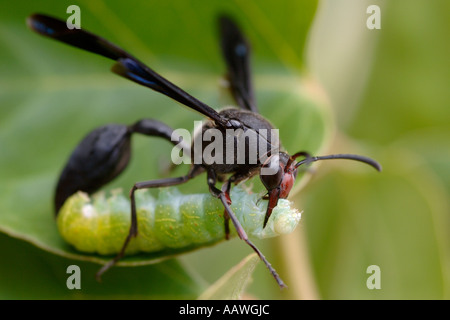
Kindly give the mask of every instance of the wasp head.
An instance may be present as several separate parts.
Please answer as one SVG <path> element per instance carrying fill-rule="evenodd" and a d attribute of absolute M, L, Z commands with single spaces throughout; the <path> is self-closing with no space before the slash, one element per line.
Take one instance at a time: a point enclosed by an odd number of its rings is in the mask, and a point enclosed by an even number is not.
<path fill-rule="evenodd" d="M 280 198 L 284 199 L 288 197 L 296 179 L 299 167 L 304 164 L 308 164 L 319 160 L 338 159 L 356 160 L 367 164 L 375 168 L 376 170 L 381 171 L 381 165 L 373 159 L 359 155 L 347 154 L 337 154 L 325 156 L 312 157 L 308 152 L 301 151 L 291 156 L 284 152 L 280 152 L 277 154 L 271 156 L 263 163 L 260 174 L 260 178 L 268 193 L 262 199 L 269 199 L 264 224 L 265 226 L 273 210 L 276 206 Z M 303 157 L 303 160 L 296 162 L 297 157 Z"/>

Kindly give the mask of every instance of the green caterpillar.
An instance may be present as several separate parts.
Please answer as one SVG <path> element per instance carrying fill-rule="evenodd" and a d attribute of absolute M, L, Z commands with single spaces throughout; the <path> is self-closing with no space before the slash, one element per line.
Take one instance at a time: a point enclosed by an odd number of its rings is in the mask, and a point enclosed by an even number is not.
<path fill-rule="evenodd" d="M 175 188 L 165 188 L 160 190 L 158 199 L 154 198 L 146 189 L 136 193 L 139 232 L 137 237 L 132 239 L 127 247 L 126 254 L 135 254 L 139 252 L 156 252 L 174 248 L 178 252 L 182 252 L 213 244 L 225 239 L 224 222 L 224 209 L 221 201 L 208 194 L 194 194 L 186 195 L 182 194 Z M 104 255 L 117 254 L 121 249 L 130 227 L 130 203 L 129 198 L 123 195 L 121 191 L 115 191 L 107 198 L 104 193 L 97 193 L 90 198 L 86 193 L 79 192 L 68 198 L 58 214 L 57 225 L 60 233 L 64 239 L 78 250 L 82 252 Z M 232 191 L 231 195 L 233 211 L 248 235 L 259 238 L 268 238 L 292 232 L 300 221 L 301 213 L 296 209 L 291 207 L 291 203 L 285 199 L 280 199 L 265 228 L 262 228 L 267 206 L 267 201 L 258 201 L 258 195 L 249 193 L 238 185 Z M 236 231 L 232 227 L 230 236 L 236 236 Z"/>

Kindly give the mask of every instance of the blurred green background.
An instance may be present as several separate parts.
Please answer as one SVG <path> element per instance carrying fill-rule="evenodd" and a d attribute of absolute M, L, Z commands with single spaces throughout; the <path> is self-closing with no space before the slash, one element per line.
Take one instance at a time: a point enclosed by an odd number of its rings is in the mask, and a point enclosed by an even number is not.
<path fill-rule="evenodd" d="M 175 83 L 215 108 L 231 102 L 219 85 L 224 69 L 217 43 L 215 20 L 218 12 L 227 11 L 239 21 L 252 44 L 256 95 L 262 114 L 278 126 L 285 147 L 291 153 L 305 149 L 315 153 L 359 153 L 376 158 L 384 166 L 381 174 L 359 164 L 343 161 L 325 162 L 313 167 L 291 198 L 303 213 L 302 223 L 293 235 L 256 242 L 288 285 L 289 289 L 280 291 L 262 263 L 258 263 L 244 297 L 270 299 L 449 299 L 449 288 L 450 100 L 450 69 L 448 33 L 450 29 L 450 5 L 448 1 L 405 0 L 387 1 L 334 0 L 322 1 L 199 1 L 54 1 L 0 1 L 0 183 L 0 249 L 0 298 L 14 299 L 119 298 L 169 299 L 194 298 L 252 251 L 236 239 L 153 265 L 137 267 L 117 267 L 106 274 L 102 284 L 95 283 L 93 276 L 100 265 L 81 260 L 69 250 L 64 251 L 54 223 L 51 202 L 55 181 L 71 150 L 88 130 L 110 122 L 130 123 L 145 117 L 154 117 L 173 126 L 191 129 L 193 121 L 202 118 L 164 97 L 111 74 L 109 61 L 40 37 L 26 28 L 25 19 L 30 13 L 41 12 L 64 18 L 67 6 L 74 3 L 81 7 L 81 26 L 101 35 L 125 48 Z M 134 158 L 126 173 L 109 186 L 128 188 L 136 181 L 160 177 L 169 158 L 171 146 L 162 141 L 137 137 L 133 140 Z M 66 267 L 73 263 L 82 268 L 82 289 L 75 292 L 66 288 Z M 366 7 L 375 3 L 381 7 L 381 30 L 368 30 Z M 378 265 L 381 271 L 381 290 L 369 290 L 366 285 L 369 265 Z M 203 177 L 180 189 L 186 192 L 207 192 Z M 175 174 L 185 174 L 187 167 L 176 169 Z"/>

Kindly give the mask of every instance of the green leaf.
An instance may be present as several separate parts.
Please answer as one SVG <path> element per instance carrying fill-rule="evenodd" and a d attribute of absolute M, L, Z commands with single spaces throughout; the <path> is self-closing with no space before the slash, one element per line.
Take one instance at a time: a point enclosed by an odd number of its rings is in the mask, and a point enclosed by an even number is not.
<path fill-rule="evenodd" d="M 232 268 L 225 274 L 202 293 L 198 298 L 198 300 L 235 300 L 240 299 L 249 281 L 256 265 L 260 260 L 256 253 L 253 253 L 246 257 L 238 264 Z"/>
<path fill-rule="evenodd" d="M 60 257 L 39 249 L 27 243 L 0 233 L 0 245 L 2 249 L 2 263 L 0 263 L 0 299 L 194 299 L 202 290 L 196 277 L 189 272 L 175 260 L 171 260 L 155 265 L 134 268 L 132 273 L 126 268 L 115 268 L 106 274 L 100 284 L 95 279 L 95 274 L 98 270 L 99 265 Z M 80 269 L 80 278 L 81 288 L 70 290 L 65 283 L 71 275 L 66 269 L 71 265 L 77 265 Z"/>

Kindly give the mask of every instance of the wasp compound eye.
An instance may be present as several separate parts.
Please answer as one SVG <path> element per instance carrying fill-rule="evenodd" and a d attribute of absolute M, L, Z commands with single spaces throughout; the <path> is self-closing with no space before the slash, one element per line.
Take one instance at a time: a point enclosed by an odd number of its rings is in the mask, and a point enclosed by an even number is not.
<path fill-rule="evenodd" d="M 279 159 L 280 159 L 279 155 L 275 155 L 267 159 L 263 166 L 260 174 L 260 178 L 263 184 L 267 190 L 271 190 L 277 188 L 280 184 L 283 178 L 284 173 L 284 169 Z"/>

